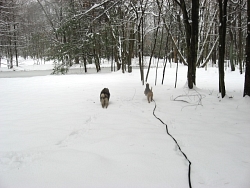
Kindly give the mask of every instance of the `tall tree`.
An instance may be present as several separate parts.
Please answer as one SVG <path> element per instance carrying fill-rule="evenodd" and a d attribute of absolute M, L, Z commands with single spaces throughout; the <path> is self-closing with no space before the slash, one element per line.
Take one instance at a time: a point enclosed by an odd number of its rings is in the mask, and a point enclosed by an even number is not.
<path fill-rule="evenodd" d="M 161 3 L 157 0 L 157 4 L 159 8 L 158 17 L 157 21 L 156 30 L 154 36 L 154 40 L 152 49 L 149 62 L 148 68 L 146 76 L 146 83 L 148 78 L 150 68 L 151 66 L 152 58 L 155 52 L 156 45 L 157 41 L 158 33 L 160 26 L 160 22 L 161 18 L 160 16 L 162 13 L 163 0 L 161 0 Z"/>
<path fill-rule="evenodd" d="M 198 30 L 199 20 L 199 0 L 192 0 L 192 15 L 191 32 L 191 53 L 191 61 L 189 62 L 192 65 L 188 66 L 188 85 L 191 90 L 193 88 L 193 84 L 196 84 L 196 66 L 197 58 L 198 40 L 198 34 L 199 28 Z"/>
<path fill-rule="evenodd" d="M 239 27 L 238 31 L 239 39 L 238 38 L 239 42 L 238 41 L 239 45 L 239 55 L 238 53 L 239 59 L 239 64 L 240 74 L 244 73 L 243 72 L 242 59 L 242 50 L 243 52 L 242 48 L 243 50 L 242 43 L 242 13 L 241 8 L 242 4 L 242 0 L 239 0 L 240 10 L 238 12 L 238 29 Z"/>
<path fill-rule="evenodd" d="M 8 66 L 9 68 L 13 68 L 13 59 L 15 54 L 16 60 L 17 65 L 18 67 L 17 54 L 17 27 L 16 16 L 18 4 L 15 0 L 6 1 L 8 0 L 2 0 L 0 3 L 0 46 L 5 49 L 3 49 L 8 60 Z"/>
<path fill-rule="evenodd" d="M 199 16 L 199 0 L 192 0 L 192 8 L 191 13 L 192 11 L 191 20 L 188 11 L 185 1 L 186 0 L 175 0 L 175 2 L 179 5 L 182 10 L 184 25 L 185 25 L 186 39 L 186 43 L 188 70 L 188 86 L 191 90 L 196 83 L 196 64 L 197 58 L 198 40 L 198 28 L 199 20 L 198 22 Z"/>
<path fill-rule="evenodd" d="M 224 98 L 226 94 L 224 77 L 225 73 L 224 70 L 224 66 L 225 48 L 226 28 L 227 20 L 227 6 L 228 0 L 218 0 L 219 4 L 219 59 L 218 63 L 219 73 L 219 92 L 221 93 L 221 97 Z"/>
<path fill-rule="evenodd" d="M 140 72 L 140 76 L 142 84 L 144 85 L 144 64 L 143 60 L 144 52 L 144 29 L 145 15 L 146 9 L 148 2 L 148 0 L 141 0 L 137 2 L 139 4 L 134 4 L 133 9 L 136 15 L 136 21 L 137 27 L 136 25 L 137 31 L 136 29 L 137 35 L 137 45 L 139 61 Z"/>
<path fill-rule="evenodd" d="M 244 92 L 243 96 L 247 96 L 246 95 L 250 96 L 250 3 L 248 0 L 247 2 L 247 30 L 246 47 L 246 62 L 245 77 Z"/>

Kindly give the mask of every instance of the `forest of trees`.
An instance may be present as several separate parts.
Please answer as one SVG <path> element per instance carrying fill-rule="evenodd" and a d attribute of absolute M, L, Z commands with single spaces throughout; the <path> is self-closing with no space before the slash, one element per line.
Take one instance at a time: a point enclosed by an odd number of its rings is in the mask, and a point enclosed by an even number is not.
<path fill-rule="evenodd" d="M 113 67 L 124 72 L 132 72 L 131 59 L 137 56 L 139 63 L 142 84 L 148 79 L 152 58 L 159 58 L 177 63 L 181 63 L 188 66 L 187 80 L 190 89 L 196 84 L 196 68 L 203 68 L 209 63 L 218 65 L 219 71 L 219 90 L 223 98 L 226 93 L 224 79 L 224 72 L 225 66 L 229 66 L 235 72 L 235 66 L 239 67 L 239 74 L 249 71 L 246 75 L 244 95 L 250 95 L 249 66 L 249 61 L 246 56 L 248 23 L 247 0 L 0 0 L 0 58 L 6 58 L 10 69 L 14 65 L 18 66 L 18 57 L 31 58 L 43 60 L 54 60 L 55 64 L 54 73 L 65 71 L 74 64 L 81 64 L 87 73 L 87 64 L 94 64 L 98 73 L 100 69 L 100 58 L 110 59 Z M 149 67 L 144 67 L 144 56 L 150 56 Z"/>

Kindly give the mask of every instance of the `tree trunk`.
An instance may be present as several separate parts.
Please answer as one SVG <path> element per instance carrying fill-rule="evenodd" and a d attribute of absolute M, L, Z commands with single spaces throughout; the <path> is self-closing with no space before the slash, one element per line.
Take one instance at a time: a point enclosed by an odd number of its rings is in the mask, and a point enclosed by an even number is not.
<path fill-rule="evenodd" d="M 140 72 L 142 84 L 144 85 L 144 69 L 143 60 L 142 55 L 143 57 L 142 51 L 143 46 L 142 48 L 141 34 L 140 31 L 141 33 L 141 26 L 139 23 L 138 30 L 138 50 L 139 62 Z"/>
<path fill-rule="evenodd" d="M 246 47 L 246 61 L 245 78 L 244 91 L 243 96 L 247 96 L 246 95 L 250 96 L 250 3 L 248 0 L 247 2 L 247 30 Z"/>
<path fill-rule="evenodd" d="M 132 64 L 131 66 L 132 62 L 131 61 L 133 57 L 134 45 L 135 39 L 134 24 L 131 24 L 131 26 L 129 38 L 129 48 L 128 52 L 129 50 L 128 55 L 128 72 L 131 73 L 132 71 Z"/>
<path fill-rule="evenodd" d="M 191 26 L 189 22 L 189 20 L 188 13 L 186 7 L 185 2 L 186 1 L 182 0 L 180 2 L 181 10 L 182 8 L 184 22 L 186 34 L 186 52 L 187 56 L 188 70 L 187 76 L 188 80 L 188 86 L 191 90 L 193 88 L 192 73 L 192 67 L 191 60 L 192 62 L 191 55 Z"/>
<path fill-rule="evenodd" d="M 173 51 L 174 59 L 174 63 L 178 63 L 177 52 L 177 48 L 178 47 L 174 46 L 174 53 Z M 175 42 L 179 42 L 177 41 L 177 37 L 173 38 L 175 39 Z"/>
<path fill-rule="evenodd" d="M 13 55 L 12 48 L 11 37 L 9 37 L 9 42 L 8 57 L 9 60 L 8 67 L 10 69 L 14 68 L 13 67 Z"/>
<path fill-rule="evenodd" d="M 164 28 L 162 27 L 161 37 L 160 41 L 160 45 L 159 50 L 158 57 L 156 70 L 156 74 L 154 75 L 156 75 L 155 80 L 155 86 L 157 82 L 158 69 L 158 66 L 160 57 L 162 57 L 161 53 L 162 49 L 163 39 L 164 32 Z"/>
<path fill-rule="evenodd" d="M 193 88 L 193 84 L 196 85 L 196 65 L 197 59 L 198 41 L 198 34 L 199 28 L 198 30 L 199 8 L 199 0 L 192 0 L 192 12 L 191 37 L 191 60 L 192 61 L 188 62 L 192 64 L 189 67 L 189 69 L 192 69 L 189 76 L 191 80 L 189 82 L 189 88 L 191 89 Z"/>
<path fill-rule="evenodd" d="M 218 0 L 219 2 L 219 18 L 220 22 L 219 31 L 219 60 L 218 64 L 219 70 L 219 91 L 221 94 L 222 98 L 224 98 L 226 94 L 224 78 L 224 65 L 225 47 L 226 27 L 227 17 L 227 4 L 228 0 Z"/>
<path fill-rule="evenodd" d="M 192 0 L 192 21 L 191 25 L 189 22 L 189 18 L 188 13 L 185 2 L 184 0 L 180 0 L 180 2 L 176 0 L 174 1 L 181 7 L 182 11 L 186 34 L 186 45 L 188 69 L 188 76 L 187 74 L 188 81 L 188 85 L 189 89 L 192 89 L 196 82 L 196 62 L 197 58 L 198 40 L 198 28 L 199 8 L 199 0 Z"/>
<path fill-rule="evenodd" d="M 242 26 L 241 11 L 237 11 L 239 12 L 238 15 L 239 18 L 238 25 L 239 30 L 238 28 L 239 36 L 239 46 L 238 44 L 239 48 L 239 55 L 238 53 L 239 60 L 239 64 L 240 74 L 244 73 L 243 72 L 242 59 L 242 28 L 241 28 Z M 242 0 L 239 0 L 240 6 L 242 6 Z"/>
<path fill-rule="evenodd" d="M 18 57 L 17 42 L 17 33 L 16 35 L 17 32 L 16 31 L 17 27 L 16 29 L 16 25 L 14 22 L 14 48 L 15 52 L 16 64 L 17 68 L 19 65 L 18 61 Z M 15 21 L 15 17 L 13 16 L 14 21 Z"/>
<path fill-rule="evenodd" d="M 164 64 L 163 71 L 162 80 L 161 84 L 163 85 L 164 80 L 165 76 L 166 65 L 168 60 L 168 54 L 167 54 L 169 47 L 168 49 L 169 44 L 168 43 L 169 39 L 168 41 L 169 37 L 169 30 L 167 30 L 168 33 L 166 41 L 165 52 Z"/>
<path fill-rule="evenodd" d="M 142 4 L 141 5 L 140 9 L 141 11 L 140 15 L 141 13 L 142 15 L 140 16 L 139 16 L 139 12 L 138 11 L 136 12 L 137 16 L 138 25 L 137 26 L 137 35 L 138 39 L 137 37 L 138 43 L 137 41 L 138 48 L 139 64 L 140 69 L 140 73 L 142 85 L 144 85 L 144 71 L 143 54 L 143 41 L 144 31 L 143 29 L 144 25 L 143 27 L 144 17 L 143 18 L 144 14 L 144 10 L 145 11 L 142 6 Z M 140 1 L 140 3 L 141 3 L 143 2 Z"/>
<path fill-rule="evenodd" d="M 84 68 L 85 73 L 87 73 L 87 59 L 85 55 L 85 53 L 82 58 L 83 58 Z"/>
<path fill-rule="evenodd" d="M 232 27 L 229 29 L 230 45 L 230 51 L 229 55 L 230 63 L 231 71 L 235 71 L 234 56 L 234 51 L 233 53 L 234 49 L 233 48 L 234 44 L 233 46 L 234 41 L 232 29 L 233 26 L 230 21 L 229 25 L 230 23 L 229 27 Z M 229 4 L 229 12 L 233 11 L 232 10 L 232 4 Z M 229 20 L 233 20 L 233 17 L 231 13 L 229 16 Z"/>
<path fill-rule="evenodd" d="M 231 71 L 235 71 L 234 58 L 233 47 L 233 43 L 231 40 L 230 45 L 230 63 Z"/>
<path fill-rule="evenodd" d="M 146 83 L 147 81 L 151 65 L 152 58 L 154 54 L 156 46 L 157 39 L 158 35 L 159 27 L 161 26 L 159 26 L 161 18 L 161 16 L 159 16 L 163 13 L 161 13 L 162 11 L 161 12 L 162 8 L 163 2 L 162 0 L 160 5 L 158 0 L 157 3 L 159 8 L 158 12 L 159 11 L 158 15 L 158 19 L 156 27 L 156 30 L 154 36 L 154 41 L 153 46 L 150 57 L 148 68 L 146 76 Z"/>

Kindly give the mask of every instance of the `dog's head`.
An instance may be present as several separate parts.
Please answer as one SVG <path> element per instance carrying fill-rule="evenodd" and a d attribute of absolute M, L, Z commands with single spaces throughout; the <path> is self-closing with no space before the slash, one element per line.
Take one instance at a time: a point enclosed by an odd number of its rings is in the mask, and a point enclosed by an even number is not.
<path fill-rule="evenodd" d="M 104 88 L 101 92 L 102 93 L 108 94 L 109 93 L 109 89 L 108 88 Z"/>
<path fill-rule="evenodd" d="M 147 82 L 146 87 L 146 89 L 149 89 L 149 84 Z"/>

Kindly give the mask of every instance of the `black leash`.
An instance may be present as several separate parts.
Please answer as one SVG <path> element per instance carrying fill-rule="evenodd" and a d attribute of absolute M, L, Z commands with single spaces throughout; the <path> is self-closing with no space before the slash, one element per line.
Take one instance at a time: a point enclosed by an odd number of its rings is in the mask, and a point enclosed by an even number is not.
<path fill-rule="evenodd" d="M 186 155 L 181 149 L 181 148 L 175 138 L 169 133 L 168 129 L 168 125 L 165 123 L 159 118 L 155 115 L 156 104 L 157 103 L 153 100 L 155 104 L 154 111 L 153 109 L 153 114 L 155 117 L 157 119 L 163 124 L 166 126 L 166 131 L 168 135 L 172 138 L 178 147 L 183 156 L 185 157 L 189 164 L 188 178 L 189 182 L 189 188 L 192 188 L 191 181 L 191 162 Z"/>

